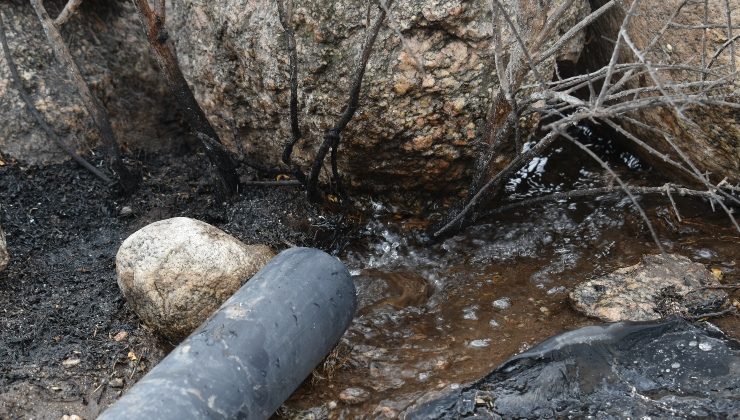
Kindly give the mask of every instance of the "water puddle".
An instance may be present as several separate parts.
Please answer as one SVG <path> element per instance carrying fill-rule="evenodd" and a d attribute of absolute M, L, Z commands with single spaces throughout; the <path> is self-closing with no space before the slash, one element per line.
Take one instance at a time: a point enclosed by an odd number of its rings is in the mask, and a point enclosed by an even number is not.
<path fill-rule="evenodd" d="M 626 199 L 610 199 L 550 203 L 501 215 L 497 219 L 470 228 L 456 236 L 433 246 L 422 245 L 413 232 L 414 221 L 399 221 L 381 204 L 376 205 L 377 217 L 367 224 L 364 240 L 341 256 L 353 273 L 359 299 L 358 313 L 335 355 L 328 359 L 327 369 L 321 369 L 292 396 L 282 414 L 287 417 L 344 418 L 394 417 L 428 392 L 469 382 L 482 377 L 506 359 L 557 333 L 598 322 L 574 312 L 567 300 L 568 289 L 592 277 L 638 262 L 644 254 L 658 252 L 642 221 Z M 680 200 L 682 223 L 676 222 L 663 199 L 642 200 L 668 251 L 678 253 L 722 271 L 728 280 L 738 277 L 736 262 L 738 237 L 722 214 L 712 214 L 707 204 Z M 547 180 L 547 158 L 541 158 L 524 169 L 506 188 L 521 197 L 599 183 L 599 175 L 586 165 L 572 169 L 575 181 L 567 186 Z M 630 169 L 640 168 L 632 156 L 620 157 Z M 738 332 L 737 321 L 726 321 L 730 334 Z"/>

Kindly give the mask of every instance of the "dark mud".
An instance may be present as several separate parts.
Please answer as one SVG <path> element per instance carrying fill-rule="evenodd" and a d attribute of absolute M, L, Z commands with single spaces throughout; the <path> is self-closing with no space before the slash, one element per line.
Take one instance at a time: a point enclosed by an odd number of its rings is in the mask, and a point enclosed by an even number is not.
<path fill-rule="evenodd" d="M 246 190 L 228 204 L 217 202 L 213 195 L 204 156 L 176 155 L 139 157 L 144 183 L 132 197 L 124 197 L 100 184 L 98 180 L 72 163 L 41 167 L 23 167 L 10 161 L 0 168 L 0 220 L 6 232 L 11 262 L 0 278 L 0 419 L 27 418 L 58 419 L 65 414 L 93 418 L 162 358 L 171 347 L 145 328 L 125 304 L 116 283 L 114 257 L 122 240 L 139 228 L 154 221 L 176 216 L 186 216 L 212 223 L 247 243 L 264 243 L 278 250 L 294 245 L 315 246 L 330 250 L 335 244 L 335 233 L 338 217 L 307 204 L 304 193 L 292 188 L 257 188 Z M 245 170 L 243 177 L 247 179 L 255 175 Z M 131 208 L 131 214 L 120 211 L 127 206 Z"/>

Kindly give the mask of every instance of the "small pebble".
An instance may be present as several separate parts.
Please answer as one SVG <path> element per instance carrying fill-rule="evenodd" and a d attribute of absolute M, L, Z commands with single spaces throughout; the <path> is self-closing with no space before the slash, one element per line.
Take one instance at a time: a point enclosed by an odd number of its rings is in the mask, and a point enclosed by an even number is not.
<path fill-rule="evenodd" d="M 114 378 L 109 381 L 108 386 L 110 386 L 112 388 L 121 388 L 124 386 L 124 382 L 122 378 Z"/>
<path fill-rule="evenodd" d="M 567 292 L 567 289 L 563 286 L 559 286 L 551 288 L 547 292 L 547 294 L 550 295 L 565 293 Z"/>
<path fill-rule="evenodd" d="M 671 368 L 676 369 L 680 368 L 680 363 L 676 362 L 671 365 Z"/>
<path fill-rule="evenodd" d="M 331 401 L 327 404 L 327 408 L 331 410 L 332 410 L 336 409 L 337 405 L 337 402 L 335 401 Z"/>
<path fill-rule="evenodd" d="M 478 320 L 478 315 L 477 317 L 476 311 L 478 308 L 477 304 L 463 309 L 463 319 L 468 320 Z"/>
<path fill-rule="evenodd" d="M 369 392 L 361 388 L 348 388 L 340 392 L 339 399 L 343 402 L 350 405 L 359 404 L 365 402 L 370 396 Z"/>
<path fill-rule="evenodd" d="M 550 310 L 546 307 L 543 306 L 538 309 L 544 314 L 549 314 Z"/>
<path fill-rule="evenodd" d="M 494 328 L 499 327 L 499 323 L 494 319 L 491 319 L 489 322 L 490 327 Z"/>
<path fill-rule="evenodd" d="M 125 217 L 129 216 L 133 214 L 133 211 L 131 207 L 129 206 L 124 206 L 121 210 L 120 212 L 120 216 Z"/>
<path fill-rule="evenodd" d="M 113 337 L 113 340 L 117 342 L 120 342 L 126 339 L 128 335 L 128 332 L 121 330 Z"/>
<path fill-rule="evenodd" d="M 703 342 L 698 344 L 699 349 L 706 352 L 712 350 L 712 346 L 711 344 L 706 342 Z"/>
<path fill-rule="evenodd" d="M 490 345 L 491 339 L 476 339 L 478 340 L 474 340 L 469 343 L 469 346 L 475 348 L 482 348 L 487 347 Z"/>
<path fill-rule="evenodd" d="M 492 305 L 493 307 L 500 310 L 504 310 L 510 308 L 511 306 L 511 300 L 507 297 L 493 301 Z"/>
<path fill-rule="evenodd" d="M 79 358 L 68 358 L 62 362 L 62 365 L 67 368 L 76 366 L 80 364 L 81 362 Z"/>
<path fill-rule="evenodd" d="M 64 415 L 62 416 L 62 420 L 81 420 L 83 419 L 79 416 L 75 414 L 71 414 L 73 415 Z"/>

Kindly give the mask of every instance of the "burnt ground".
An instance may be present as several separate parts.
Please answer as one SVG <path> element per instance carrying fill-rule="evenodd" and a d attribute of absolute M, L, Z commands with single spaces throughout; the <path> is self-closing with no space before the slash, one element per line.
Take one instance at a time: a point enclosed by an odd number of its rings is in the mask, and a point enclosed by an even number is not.
<path fill-rule="evenodd" d="M 130 197 L 121 196 L 72 162 L 43 167 L 24 167 L 11 161 L 0 167 L 0 221 L 6 233 L 11 262 L 0 278 L 0 419 L 25 418 L 58 419 L 65 414 L 93 418 L 162 358 L 171 347 L 143 326 L 126 304 L 116 284 L 115 255 L 120 244 L 131 233 L 151 222 L 175 216 L 188 216 L 216 225 L 247 243 L 265 243 L 278 250 L 294 245 L 316 246 L 326 249 L 337 246 L 334 228 L 340 216 L 308 204 L 303 193 L 293 187 L 250 188 L 227 204 L 215 200 L 210 181 L 202 176 L 209 173 L 204 157 L 184 154 L 139 156 L 143 179 L 140 189 Z M 120 212 L 126 205 L 134 211 L 128 215 Z M 246 179 L 254 175 L 244 172 Z"/>

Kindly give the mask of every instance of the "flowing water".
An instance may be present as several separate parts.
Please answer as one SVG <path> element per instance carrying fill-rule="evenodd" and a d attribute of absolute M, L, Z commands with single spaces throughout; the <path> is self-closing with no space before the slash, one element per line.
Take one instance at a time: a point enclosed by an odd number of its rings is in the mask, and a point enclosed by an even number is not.
<path fill-rule="evenodd" d="M 628 199 L 602 197 L 570 202 L 554 202 L 504 213 L 436 245 L 422 245 L 417 236 L 418 221 L 400 218 L 391 208 L 375 203 L 376 216 L 367 224 L 362 241 L 341 256 L 353 273 L 360 307 L 353 323 L 334 354 L 292 397 L 282 415 L 291 417 L 336 418 L 392 418 L 428 394 L 478 379 L 508 358 L 557 333 L 598 322 L 573 311 L 568 301 L 568 290 L 581 281 L 638 262 L 644 254 L 658 252 L 644 224 Z M 722 271 L 726 280 L 737 280 L 738 235 L 724 215 L 712 212 L 708 204 L 695 201 L 678 200 L 682 219 L 679 223 L 668 201 L 662 198 L 641 201 L 668 252 L 678 253 Z M 551 177 L 547 164 L 573 151 L 558 149 L 546 157 L 535 160 L 507 185 L 508 192 L 520 198 L 573 188 L 603 185 L 602 174 L 587 163 L 575 162 Z M 626 152 L 612 156 L 640 179 L 648 179 L 654 175 Z M 719 324 L 737 337 L 737 319 L 728 319 Z"/>

